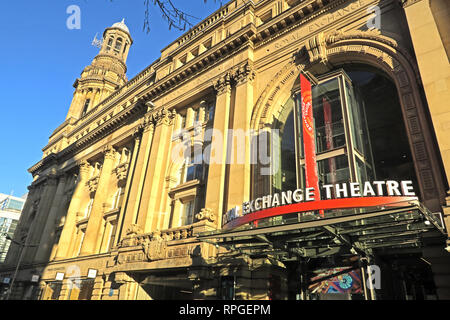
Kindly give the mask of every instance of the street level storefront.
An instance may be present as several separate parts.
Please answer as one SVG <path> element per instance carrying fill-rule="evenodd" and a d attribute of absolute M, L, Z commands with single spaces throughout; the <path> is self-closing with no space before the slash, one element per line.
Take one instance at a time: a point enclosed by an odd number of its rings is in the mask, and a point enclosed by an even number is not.
<path fill-rule="evenodd" d="M 304 214 L 297 213 L 289 208 L 278 207 L 279 213 L 288 211 L 273 218 L 261 218 L 261 214 L 250 225 L 246 224 L 231 230 L 218 231 L 202 234 L 200 239 L 252 257 L 269 256 L 281 261 L 292 270 L 285 276 L 289 284 L 288 297 L 294 299 L 434 299 L 436 295 L 429 267 L 420 253 L 424 246 L 441 242 L 446 238 L 441 218 L 435 216 L 416 200 L 411 201 L 378 203 L 372 206 L 353 209 L 328 209 L 322 218 L 317 210 Z M 355 200 L 350 206 L 359 206 Z"/>
<path fill-rule="evenodd" d="M 265 0 L 257 1 L 231 0 L 162 50 L 160 57 L 131 79 L 127 79 L 127 59 L 133 43 L 130 30 L 122 20 L 105 29 L 101 49 L 74 83 L 74 95 L 65 120 L 51 135 L 40 160 L 29 169 L 33 182 L 4 265 L 0 267 L 1 298 L 56 300 L 224 299 L 450 299 L 449 209 L 450 135 L 450 112 L 444 102 L 450 101 L 447 37 L 446 0 Z"/>

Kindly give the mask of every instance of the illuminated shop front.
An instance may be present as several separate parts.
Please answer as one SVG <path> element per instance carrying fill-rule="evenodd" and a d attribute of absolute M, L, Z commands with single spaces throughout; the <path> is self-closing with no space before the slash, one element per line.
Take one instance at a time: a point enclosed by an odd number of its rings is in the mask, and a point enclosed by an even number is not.
<path fill-rule="evenodd" d="M 260 175 L 261 168 L 254 166 L 254 181 L 253 198 L 227 212 L 222 222 L 222 230 L 201 235 L 200 240 L 217 241 L 217 245 L 254 257 L 265 257 L 283 261 L 288 288 L 284 291 L 278 288 L 275 299 L 435 299 L 436 295 L 430 264 L 423 257 L 422 249 L 427 245 L 444 241 L 445 228 L 440 214 L 433 214 L 421 201 L 421 193 L 394 84 L 382 72 L 357 66 L 331 72 L 312 80 L 316 82 L 312 89 L 315 154 L 317 166 L 318 194 L 306 183 L 305 154 L 302 125 L 302 99 L 298 81 L 294 84 L 291 97 L 282 105 L 278 118 L 274 119 L 272 129 L 279 130 L 279 141 L 272 140 L 272 166 L 280 166 L 271 176 Z"/>

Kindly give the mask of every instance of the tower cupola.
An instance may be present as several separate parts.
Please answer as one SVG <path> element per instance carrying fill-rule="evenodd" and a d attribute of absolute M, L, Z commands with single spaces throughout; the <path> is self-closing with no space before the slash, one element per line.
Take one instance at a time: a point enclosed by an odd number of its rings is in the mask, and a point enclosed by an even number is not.
<path fill-rule="evenodd" d="M 75 90 L 73 99 L 66 119 L 73 118 L 77 119 L 81 118 L 121 86 L 123 86 L 128 80 L 126 76 L 127 67 L 126 63 L 129 51 L 133 41 L 124 19 L 120 22 L 115 23 L 110 27 L 106 28 L 103 34 L 103 41 L 98 55 L 93 59 L 92 63 L 83 70 L 80 77 L 74 83 Z"/>

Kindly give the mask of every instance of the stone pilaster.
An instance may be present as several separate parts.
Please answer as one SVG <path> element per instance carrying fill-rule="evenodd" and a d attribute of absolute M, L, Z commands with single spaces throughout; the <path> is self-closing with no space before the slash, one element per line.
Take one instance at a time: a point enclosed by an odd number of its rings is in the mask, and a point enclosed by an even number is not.
<path fill-rule="evenodd" d="M 61 208 L 61 202 L 64 201 L 64 191 L 66 184 L 66 174 L 60 175 L 55 195 L 52 202 L 48 216 L 46 220 L 44 228 L 40 238 L 39 245 L 35 258 L 36 261 L 48 261 L 50 253 L 51 247 L 53 245 L 55 234 L 56 220 L 59 215 L 59 211 Z"/>
<path fill-rule="evenodd" d="M 231 78 L 230 74 L 226 74 L 215 83 L 214 87 L 217 93 L 214 122 L 213 126 L 214 130 L 209 148 L 210 154 L 205 155 L 209 158 L 209 168 L 206 194 L 205 207 L 213 211 L 219 218 L 217 221 L 220 221 L 224 209 L 223 207 L 225 187 L 226 162 L 227 150 L 228 133 L 230 113 L 231 97 Z"/>
<path fill-rule="evenodd" d="M 87 161 L 82 161 L 79 165 L 79 176 L 77 185 L 75 189 L 66 215 L 65 220 L 64 226 L 61 234 L 56 255 L 56 259 L 61 259 L 68 258 L 70 253 L 69 251 L 71 243 L 75 234 L 76 228 L 76 224 L 77 214 L 80 210 L 81 203 L 89 196 L 89 191 L 86 185 L 89 178 L 89 174 L 90 166 Z"/>
<path fill-rule="evenodd" d="M 164 183 L 164 179 L 170 160 L 170 149 L 172 137 L 174 112 L 170 112 L 164 109 L 162 109 L 152 115 L 155 123 L 155 127 L 154 140 L 160 142 L 157 144 L 152 144 L 149 161 L 147 169 L 143 191 L 137 219 L 137 224 L 143 229 L 145 233 L 155 230 L 158 223 L 160 212 L 160 207 L 164 200 L 168 195 L 163 195 Z"/>
<path fill-rule="evenodd" d="M 232 139 L 229 143 L 230 157 L 228 161 L 230 165 L 228 180 L 228 185 L 227 208 L 224 208 L 224 212 L 236 206 L 241 206 L 244 201 L 248 201 L 250 198 L 251 164 L 251 147 L 250 124 L 253 107 L 253 82 L 255 77 L 255 73 L 251 65 L 247 63 L 236 71 L 236 88 L 235 101 L 233 105 L 232 116 L 232 125 L 233 135 Z"/>
<path fill-rule="evenodd" d="M 130 193 L 131 189 L 137 161 L 137 157 L 138 155 L 141 142 L 141 133 L 139 129 L 134 135 L 134 145 L 132 153 L 132 157 L 130 161 L 129 167 L 126 184 L 125 186 L 124 197 L 120 211 L 118 219 L 117 229 L 114 244 L 115 247 L 119 243 L 122 227 L 125 221 L 125 217 L 128 210 L 128 202 L 130 197 Z"/>
<path fill-rule="evenodd" d="M 54 198 L 57 185 L 57 180 L 55 175 L 52 174 L 47 176 L 39 202 L 39 205 L 37 211 L 33 220 L 31 223 L 29 231 L 26 242 L 27 245 L 33 245 L 26 248 L 23 259 L 23 263 L 30 263 L 34 262 L 35 254 L 38 248 L 39 243 L 48 218 L 49 212 L 51 208 L 52 202 Z"/>
<path fill-rule="evenodd" d="M 145 121 L 141 128 L 142 130 L 142 137 L 140 139 L 139 147 L 134 156 L 136 156 L 136 164 L 131 166 L 135 169 L 130 175 L 130 180 L 131 178 L 129 191 L 127 195 L 128 198 L 124 200 L 124 211 L 123 222 L 121 224 L 119 237 L 116 237 L 118 242 L 126 235 L 126 231 L 129 227 L 137 222 L 137 217 L 141 201 L 144 184 L 146 180 L 146 173 L 149 161 L 155 128 L 153 122 L 148 115 Z"/>
<path fill-rule="evenodd" d="M 93 201 L 92 208 L 81 249 L 80 255 L 87 255 L 97 253 L 98 248 L 97 247 L 103 220 L 103 206 L 107 199 L 109 194 L 110 183 L 116 155 L 116 151 L 112 146 L 108 146 L 103 150 L 104 156 L 103 164 L 98 183 L 97 190 Z"/>

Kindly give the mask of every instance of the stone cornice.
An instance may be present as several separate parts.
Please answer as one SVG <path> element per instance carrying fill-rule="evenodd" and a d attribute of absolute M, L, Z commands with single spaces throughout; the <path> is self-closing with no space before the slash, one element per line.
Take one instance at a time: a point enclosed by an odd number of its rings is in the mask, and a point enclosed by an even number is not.
<path fill-rule="evenodd" d="M 407 8 L 407 7 L 423 0 L 399 0 L 399 2 L 403 8 Z"/>
<path fill-rule="evenodd" d="M 85 136 L 61 151 L 57 154 L 51 154 L 40 161 L 29 169 L 27 170 L 33 175 L 44 168 L 57 163 L 61 160 L 69 158 L 79 151 L 85 148 L 121 126 L 129 119 L 137 114 L 144 112 L 147 108 L 142 101 L 138 101 L 136 104 L 122 111 L 101 125 L 90 132 Z"/>
<path fill-rule="evenodd" d="M 347 2 L 351 2 L 348 0 L 308 0 L 302 2 L 277 16 L 269 22 L 259 26 L 257 32 L 252 40 L 254 41 L 256 49 L 274 40 L 296 28 L 300 25 L 304 24 L 331 10 Z"/>

